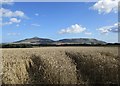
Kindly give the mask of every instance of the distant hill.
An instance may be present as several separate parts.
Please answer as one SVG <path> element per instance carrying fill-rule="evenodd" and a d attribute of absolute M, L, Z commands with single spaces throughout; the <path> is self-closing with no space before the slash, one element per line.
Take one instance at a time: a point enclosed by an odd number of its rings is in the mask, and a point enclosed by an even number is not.
<path fill-rule="evenodd" d="M 87 38 L 81 38 L 67 39 L 63 39 L 55 41 L 50 39 L 45 38 L 33 37 L 34 38 L 30 38 L 18 41 L 12 43 L 17 44 L 106 44 L 106 42 L 100 40 Z"/>
<path fill-rule="evenodd" d="M 13 43 L 26 44 L 49 44 L 55 42 L 53 40 L 49 39 L 42 38 L 34 37 L 32 38 L 30 38 L 22 40 L 21 40 Z"/>
<path fill-rule="evenodd" d="M 106 42 L 95 39 L 83 38 L 77 38 L 73 39 L 63 39 L 56 42 L 61 43 L 65 43 L 78 44 L 105 44 Z"/>

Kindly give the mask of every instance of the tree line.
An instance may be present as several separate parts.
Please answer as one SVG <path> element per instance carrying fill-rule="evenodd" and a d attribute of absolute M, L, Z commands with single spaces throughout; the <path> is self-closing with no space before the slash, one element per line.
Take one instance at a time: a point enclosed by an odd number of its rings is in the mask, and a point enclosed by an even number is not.
<path fill-rule="evenodd" d="M 63 46 L 119 46 L 120 44 L 118 43 L 108 43 L 106 44 L 58 44 L 60 45 L 56 44 L 0 44 L 0 48 L 27 48 L 40 47 L 49 47 L 54 46 L 58 47 Z"/>

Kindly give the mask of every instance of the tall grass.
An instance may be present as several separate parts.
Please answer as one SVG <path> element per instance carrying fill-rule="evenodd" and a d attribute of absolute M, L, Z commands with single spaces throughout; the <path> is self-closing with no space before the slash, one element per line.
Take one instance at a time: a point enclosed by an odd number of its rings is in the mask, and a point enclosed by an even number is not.
<path fill-rule="evenodd" d="M 0 86 L 2 83 L 2 67 L 3 69 L 2 60 L 2 50 L 0 50 Z"/>
<path fill-rule="evenodd" d="M 51 47 L 47 48 L 43 47 L 45 48 L 39 48 L 19 49 L 3 49 L 3 56 L 2 54 L 3 61 L 2 59 L 3 66 L 2 83 L 7 84 L 83 84 L 87 86 L 91 85 L 92 83 L 93 85 L 100 84 L 116 84 L 119 82 L 118 79 L 118 67 L 120 64 L 118 58 L 119 58 L 118 55 L 117 48 L 111 47 L 65 47 L 58 47 L 60 48 L 55 47 Z"/>

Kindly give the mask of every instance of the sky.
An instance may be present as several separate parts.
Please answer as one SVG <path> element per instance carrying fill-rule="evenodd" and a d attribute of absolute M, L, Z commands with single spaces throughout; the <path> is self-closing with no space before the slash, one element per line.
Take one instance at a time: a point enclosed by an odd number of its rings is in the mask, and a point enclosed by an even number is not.
<path fill-rule="evenodd" d="M 119 33 L 118 27 L 119 23 L 118 22 L 118 9 L 117 1 L 107 0 L 100 0 L 97 2 L 21 2 L 3 3 L 3 4 L 0 10 L 2 18 L 0 18 L 0 21 L 2 21 L 2 24 L 0 24 L 0 27 L 2 27 L 2 41 L 3 43 L 8 42 L 12 42 L 17 41 L 23 39 L 35 37 L 45 38 L 49 38 L 55 40 L 57 40 L 67 38 L 93 38 L 104 41 L 109 42 L 118 42 L 118 31 Z"/>

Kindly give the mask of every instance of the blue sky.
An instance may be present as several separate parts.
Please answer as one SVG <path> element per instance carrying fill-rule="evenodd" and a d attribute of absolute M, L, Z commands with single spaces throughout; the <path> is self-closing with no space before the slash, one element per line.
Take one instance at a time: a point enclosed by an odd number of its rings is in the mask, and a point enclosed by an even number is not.
<path fill-rule="evenodd" d="M 4 4 L 2 7 L 3 15 L 2 24 L 2 32 L 3 42 L 10 42 L 17 41 L 22 39 L 34 37 L 36 36 L 42 38 L 49 38 L 55 40 L 57 40 L 65 38 L 94 38 L 108 42 L 117 42 L 118 40 L 118 34 L 116 30 L 116 26 L 118 21 L 118 17 L 117 16 L 118 14 L 111 10 L 112 11 L 103 11 L 99 12 L 100 6 L 99 8 L 95 7 L 95 4 L 98 2 L 71 2 L 67 3 L 63 2 L 44 2 L 46 3 L 40 2 L 15 2 L 17 3 L 9 4 Z"/>

